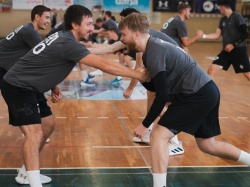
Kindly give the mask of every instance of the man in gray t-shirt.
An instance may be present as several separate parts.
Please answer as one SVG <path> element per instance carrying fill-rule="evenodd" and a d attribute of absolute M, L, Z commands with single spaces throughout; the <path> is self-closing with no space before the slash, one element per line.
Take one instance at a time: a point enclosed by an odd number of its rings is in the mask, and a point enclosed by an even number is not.
<path fill-rule="evenodd" d="M 0 41 L 0 82 L 1 82 L 4 75 L 15 63 L 31 49 L 37 44 L 42 41 L 42 37 L 40 35 L 37 31 L 40 30 L 45 30 L 47 26 L 50 22 L 50 9 L 42 5 L 38 5 L 33 8 L 31 12 L 31 20 L 32 22 L 25 25 L 23 25 L 17 28 L 12 32 L 6 36 L 7 37 Z M 1 90 L 1 85 L 0 88 Z"/>
<path fill-rule="evenodd" d="M 36 5 L 31 11 L 31 23 L 26 24 L 19 27 L 9 34 L 4 39 L 0 41 L 0 90 L 1 88 L 1 83 L 4 76 L 13 66 L 16 62 L 36 45 L 43 40 L 37 30 L 45 30 L 47 26 L 50 22 L 50 8 L 46 7 L 42 5 Z M 22 184 L 29 184 L 29 179 L 28 181 L 26 169 L 23 164 L 23 167 L 18 170 L 18 174 L 15 179 L 17 183 Z M 49 107 L 47 107 L 47 113 L 43 117 L 44 119 L 48 119 L 52 120 L 53 118 L 52 114 Z M 51 178 L 43 175 L 41 175 L 41 179 L 42 183 L 47 183 L 51 181 Z M 40 106 L 45 105 L 47 102 L 46 98 L 42 95 L 39 99 Z M 45 140 L 49 141 L 48 137 L 51 134 L 47 131 L 43 131 L 44 137 Z M 56 99 L 53 101 L 55 102 L 58 100 Z M 41 125 L 44 126 L 44 124 Z"/>
<path fill-rule="evenodd" d="M 218 0 L 217 3 L 219 6 L 220 11 L 223 16 L 220 21 L 218 27 L 214 33 L 210 34 L 203 34 L 203 39 L 218 39 L 222 35 L 222 45 L 223 47 L 221 52 L 217 56 L 214 60 L 212 64 L 208 69 L 208 73 L 213 79 L 217 71 L 222 69 L 227 71 L 232 64 L 236 74 L 237 73 L 242 73 L 246 77 L 249 82 L 250 80 L 250 66 L 247 48 L 247 44 L 246 39 L 249 35 L 247 26 L 243 17 L 240 13 L 233 12 L 231 8 L 231 0 Z"/>
<path fill-rule="evenodd" d="M 160 187 L 167 186 L 166 177 L 167 179 L 167 169 L 169 157 L 167 145 L 172 137 L 180 132 L 184 132 L 193 135 L 200 150 L 211 155 L 220 157 L 250 165 L 250 154 L 243 151 L 230 144 L 216 140 L 215 137 L 221 134 L 219 120 L 219 112 L 220 94 L 216 85 L 202 68 L 180 47 L 160 39 L 151 37 L 148 32 L 149 28 L 149 23 L 147 17 L 141 14 L 131 14 L 124 18 L 119 24 L 119 28 L 122 34 L 121 41 L 125 43 L 130 50 L 135 50 L 143 52 L 143 64 L 151 74 L 152 80 L 148 83 L 142 83 L 147 89 L 156 92 L 156 96 L 150 109 L 142 123 L 134 130 L 134 135 L 142 139 L 147 132 L 147 128 L 160 114 L 167 101 L 172 101 L 167 110 L 163 115 L 153 129 L 150 138 L 151 139 L 150 146 L 153 181 L 154 187 Z"/>
<path fill-rule="evenodd" d="M 57 84 L 64 80 L 72 70 L 76 63 L 80 63 L 98 68 L 110 74 L 119 75 L 138 79 L 143 82 L 149 79 L 149 73 L 130 69 L 117 63 L 113 60 L 104 59 L 91 53 L 85 46 L 79 43 L 82 39 L 87 39 L 93 28 L 92 14 L 90 10 L 80 5 L 70 5 L 64 15 L 65 31 L 56 32 L 39 43 L 17 62 L 6 74 L 3 79 L 2 86 L 2 95 L 8 106 L 10 119 L 10 124 L 14 126 L 18 126 L 27 138 L 22 147 L 23 156 L 25 161 L 25 166 L 28 171 L 28 177 L 31 187 L 42 187 L 42 182 L 39 176 L 40 172 L 39 165 L 39 149 L 45 141 L 41 125 L 43 118 L 47 113 L 47 104 L 39 108 L 39 98 L 46 92 L 50 90 L 54 93 L 55 97 L 59 97 L 59 91 L 55 89 Z M 45 128 L 49 129 L 50 134 L 53 132 L 54 126 L 53 120 L 46 120 L 47 125 Z"/>
<path fill-rule="evenodd" d="M 187 47 L 193 44 L 197 39 L 201 38 L 203 33 L 199 30 L 197 31 L 195 36 L 191 38 L 188 38 L 187 29 L 185 22 L 185 21 L 189 19 L 190 17 L 191 6 L 185 3 L 180 3 L 177 8 L 179 15 L 173 17 L 167 20 L 163 25 L 161 29 L 161 31 L 169 36 L 173 39 L 174 39 L 177 44 L 181 47 L 189 54 L 188 49 Z"/>

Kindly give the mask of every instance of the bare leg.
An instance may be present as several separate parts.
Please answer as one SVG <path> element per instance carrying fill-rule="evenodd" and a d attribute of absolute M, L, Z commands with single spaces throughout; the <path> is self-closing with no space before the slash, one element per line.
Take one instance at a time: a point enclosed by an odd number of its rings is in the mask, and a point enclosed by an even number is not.
<path fill-rule="evenodd" d="M 243 73 L 243 74 L 248 80 L 249 82 L 250 80 L 250 72 L 245 72 L 247 73 Z"/>
<path fill-rule="evenodd" d="M 217 71 L 222 69 L 222 66 L 216 65 L 217 64 L 212 64 L 208 69 L 208 74 L 213 80 L 214 78 L 214 77 L 217 72 Z"/>
<path fill-rule="evenodd" d="M 21 131 L 24 133 L 25 137 L 22 149 L 23 161 L 24 159 L 25 166 L 27 171 L 32 170 L 39 170 L 39 151 L 42 145 L 43 140 L 45 143 L 46 139 L 44 140 L 42 128 L 41 124 L 30 124 L 32 125 L 28 125 L 20 126 Z"/>
<path fill-rule="evenodd" d="M 211 137 L 213 138 L 196 138 L 196 141 L 198 146 L 200 150 L 208 154 L 231 160 L 236 161 L 238 160 L 240 156 L 241 150 L 230 144 L 225 142 L 217 141 L 216 142 L 215 137 Z"/>
<path fill-rule="evenodd" d="M 50 115 L 50 116 L 45 117 L 41 119 L 42 121 L 42 126 L 43 136 L 43 140 L 39 150 L 40 151 L 42 150 L 46 142 L 46 141 L 50 136 L 53 132 L 55 128 L 55 122 L 53 116 L 54 115 Z"/>
<path fill-rule="evenodd" d="M 168 164 L 169 158 L 168 146 L 166 146 L 174 135 L 173 133 L 166 128 L 157 124 L 153 129 L 151 133 L 150 140 L 151 161 L 152 165 L 152 172 L 155 173 L 166 173 Z"/>

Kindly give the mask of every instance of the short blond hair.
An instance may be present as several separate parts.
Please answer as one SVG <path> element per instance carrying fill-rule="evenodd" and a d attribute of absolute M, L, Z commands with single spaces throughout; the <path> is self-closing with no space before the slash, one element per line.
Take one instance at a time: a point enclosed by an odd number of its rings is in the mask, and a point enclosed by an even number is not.
<path fill-rule="evenodd" d="M 138 13 L 133 13 L 127 16 L 123 19 L 120 21 L 119 25 L 119 29 L 121 30 L 127 27 L 130 30 L 134 32 L 139 31 L 137 32 L 144 33 L 148 33 L 149 31 L 149 22 L 146 16 Z"/>

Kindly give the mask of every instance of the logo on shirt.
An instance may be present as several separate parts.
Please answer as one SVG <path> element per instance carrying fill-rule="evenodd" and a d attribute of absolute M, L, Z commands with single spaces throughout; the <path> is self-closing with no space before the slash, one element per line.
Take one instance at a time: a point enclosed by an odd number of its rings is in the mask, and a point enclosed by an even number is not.
<path fill-rule="evenodd" d="M 15 34 L 19 32 L 18 31 L 22 29 L 23 27 L 23 25 L 19 27 L 14 31 L 10 33 L 10 34 L 6 36 L 6 39 L 9 40 L 14 37 Z"/>
<path fill-rule="evenodd" d="M 57 39 L 58 38 L 59 38 L 58 32 L 55 33 L 49 36 L 44 40 L 37 45 L 33 48 L 33 52 L 34 54 L 38 54 L 46 48 L 44 47 L 51 45 L 51 43 Z"/>

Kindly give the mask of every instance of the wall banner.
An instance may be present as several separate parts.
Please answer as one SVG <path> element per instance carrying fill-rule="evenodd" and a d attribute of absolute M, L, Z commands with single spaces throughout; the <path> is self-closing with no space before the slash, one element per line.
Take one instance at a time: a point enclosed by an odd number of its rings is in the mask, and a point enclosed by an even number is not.
<path fill-rule="evenodd" d="M 109 11 L 119 13 L 124 9 L 127 8 L 134 8 L 143 13 L 148 13 L 150 10 L 150 0 L 104 0 L 104 9 L 105 11 Z"/>

